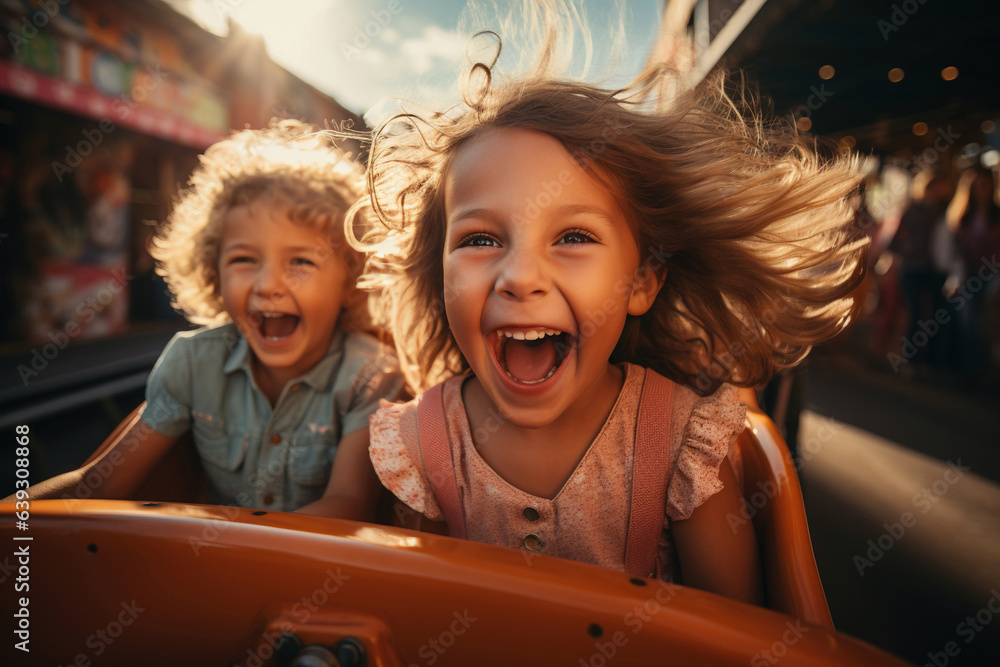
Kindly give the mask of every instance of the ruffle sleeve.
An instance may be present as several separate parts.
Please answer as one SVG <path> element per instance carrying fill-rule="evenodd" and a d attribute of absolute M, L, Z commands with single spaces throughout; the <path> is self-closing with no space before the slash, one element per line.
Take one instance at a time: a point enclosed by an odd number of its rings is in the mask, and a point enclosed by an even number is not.
<path fill-rule="evenodd" d="M 697 401 L 691 413 L 667 488 L 666 514 L 672 520 L 683 520 L 689 518 L 692 512 L 707 499 L 722 489 L 723 485 L 718 476 L 720 464 L 727 455 L 731 439 L 743 430 L 746 411 L 746 406 L 739 402 L 738 391 L 735 386 L 724 384 L 716 392 Z"/>
<path fill-rule="evenodd" d="M 369 452 L 373 466 L 382 484 L 401 501 L 414 510 L 433 520 L 443 520 L 443 514 L 434 496 L 421 463 L 417 439 L 417 401 L 404 404 L 394 404 L 382 399 L 378 409 L 369 417 L 370 435 Z"/>

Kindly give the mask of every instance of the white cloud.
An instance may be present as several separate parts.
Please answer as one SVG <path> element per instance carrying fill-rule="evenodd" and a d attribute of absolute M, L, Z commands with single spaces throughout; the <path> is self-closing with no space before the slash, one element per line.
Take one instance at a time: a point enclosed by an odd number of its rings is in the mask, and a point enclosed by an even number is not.
<path fill-rule="evenodd" d="M 424 28 L 423 34 L 419 37 L 405 39 L 400 46 L 400 53 L 404 56 L 406 64 L 416 73 L 422 74 L 430 70 L 437 60 L 442 60 L 453 63 L 457 66 L 461 61 L 465 47 L 465 39 L 453 30 L 446 30 L 434 25 L 429 25 Z"/>

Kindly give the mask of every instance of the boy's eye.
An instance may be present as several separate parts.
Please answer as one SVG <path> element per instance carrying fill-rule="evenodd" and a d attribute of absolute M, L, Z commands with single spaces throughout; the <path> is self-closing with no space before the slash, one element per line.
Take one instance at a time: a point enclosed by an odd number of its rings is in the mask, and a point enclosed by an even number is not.
<path fill-rule="evenodd" d="M 245 256 L 234 256 L 228 259 L 228 264 L 249 263 L 255 261 L 253 257 L 243 255 Z"/>
<path fill-rule="evenodd" d="M 558 243 L 565 244 L 579 244 L 596 242 L 596 238 L 588 232 L 579 229 L 567 231 L 559 240 Z"/>
<path fill-rule="evenodd" d="M 460 242 L 458 247 L 499 247 L 500 245 L 499 241 L 491 235 L 484 233 L 475 233 L 466 237 Z"/>

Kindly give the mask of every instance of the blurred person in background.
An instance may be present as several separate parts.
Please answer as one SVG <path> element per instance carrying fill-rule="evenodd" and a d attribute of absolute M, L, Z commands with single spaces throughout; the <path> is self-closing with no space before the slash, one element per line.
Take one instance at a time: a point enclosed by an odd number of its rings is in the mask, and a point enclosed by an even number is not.
<path fill-rule="evenodd" d="M 1000 207 L 996 204 L 993 173 L 980 168 L 971 168 L 962 173 L 955 195 L 947 209 L 947 226 L 954 232 L 955 250 L 958 263 L 958 278 L 949 290 L 948 302 L 955 307 L 958 330 L 959 366 L 966 388 L 978 388 L 988 373 L 990 365 L 990 303 L 996 308 L 999 281 L 994 280 L 997 272 L 996 255 L 1000 253 Z"/>
<path fill-rule="evenodd" d="M 948 304 L 944 295 L 944 286 L 949 273 L 934 259 L 933 244 L 936 230 L 944 220 L 946 209 L 953 193 L 951 180 L 940 174 L 926 171 L 918 174 L 913 183 L 911 204 L 903 214 L 889 248 L 900 257 L 900 286 L 909 314 L 908 333 L 901 346 L 905 357 L 916 363 L 931 363 L 936 370 L 943 370 L 948 364 L 949 346 L 947 342 Z M 923 323 L 934 322 L 940 326 L 932 336 L 919 326 Z M 913 373 L 912 366 L 903 365 L 904 372 Z"/>

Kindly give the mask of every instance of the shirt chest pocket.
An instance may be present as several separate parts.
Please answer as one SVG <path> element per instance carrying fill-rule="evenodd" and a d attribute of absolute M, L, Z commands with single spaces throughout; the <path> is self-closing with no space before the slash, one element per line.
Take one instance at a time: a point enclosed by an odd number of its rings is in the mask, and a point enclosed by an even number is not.
<path fill-rule="evenodd" d="M 289 465 L 290 477 L 295 484 L 301 487 L 318 487 L 320 496 L 328 483 L 338 443 L 338 439 L 332 430 L 323 433 L 306 431 L 295 434 L 289 453 Z"/>
<path fill-rule="evenodd" d="M 248 434 L 244 433 L 227 434 L 220 426 L 211 425 L 196 421 L 193 426 L 193 435 L 198 453 L 202 460 L 217 468 L 230 472 L 234 472 L 240 469 L 244 461 L 248 443 Z M 213 471 L 206 467 L 206 471 L 211 477 Z"/>

